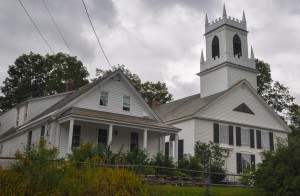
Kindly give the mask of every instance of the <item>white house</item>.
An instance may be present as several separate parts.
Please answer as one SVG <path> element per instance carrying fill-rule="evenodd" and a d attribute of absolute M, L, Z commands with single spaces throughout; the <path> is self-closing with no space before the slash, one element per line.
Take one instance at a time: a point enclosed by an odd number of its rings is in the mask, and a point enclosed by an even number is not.
<path fill-rule="evenodd" d="M 0 116 L 0 156 L 12 157 L 17 150 L 23 150 L 25 146 L 39 142 L 40 138 L 44 138 L 52 145 L 59 148 L 60 157 L 66 157 L 67 153 L 71 153 L 71 148 L 76 147 L 83 143 L 91 142 L 105 146 L 111 144 L 113 151 L 117 151 L 123 146 L 125 151 L 129 151 L 138 146 L 147 150 L 150 156 L 164 150 L 165 143 L 164 139 L 166 135 L 176 135 L 181 129 L 162 123 L 157 115 L 147 104 L 144 100 L 121 71 L 117 70 L 112 73 L 89 84 L 75 91 L 54 95 L 30 99 L 13 108 Z"/>
<path fill-rule="evenodd" d="M 235 19 L 227 16 L 224 4 L 223 12 L 223 16 L 210 23 L 209 23 L 206 15 L 205 25 L 206 51 L 206 60 L 204 60 L 203 51 L 201 55 L 200 72 L 196 75 L 200 76 L 200 90 L 201 94 L 197 94 L 156 107 L 155 111 L 163 121 L 168 124 L 183 129 L 179 133 L 179 159 L 184 154 L 194 154 L 194 146 L 197 141 L 207 142 L 212 141 L 219 143 L 224 150 L 225 168 L 227 172 L 236 173 L 242 172 L 247 162 L 253 166 L 261 160 L 260 152 L 265 149 L 273 149 L 276 137 L 286 138 L 288 133 L 292 131 L 286 124 L 260 96 L 257 92 L 257 84 L 254 54 L 252 48 L 250 58 L 248 57 L 247 28 L 246 18 L 244 12 L 242 20 Z M 166 140 L 166 154 L 174 153 L 171 148 L 175 145 L 175 138 L 172 136 Z"/>

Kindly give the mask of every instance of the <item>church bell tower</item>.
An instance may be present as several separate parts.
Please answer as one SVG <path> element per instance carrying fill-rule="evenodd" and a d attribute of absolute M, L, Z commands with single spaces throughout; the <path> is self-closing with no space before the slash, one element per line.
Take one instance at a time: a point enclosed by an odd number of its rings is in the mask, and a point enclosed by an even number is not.
<path fill-rule="evenodd" d="M 235 19 L 227 16 L 225 5 L 224 4 L 222 17 L 210 23 L 209 22 L 206 14 L 205 25 L 206 51 L 206 60 L 204 60 L 203 51 L 201 52 L 200 67 L 200 73 L 196 74 L 200 76 L 201 98 L 209 96 L 228 89 L 240 81 L 245 79 L 252 85 L 254 89 L 257 89 L 257 80 L 256 75 L 258 72 L 255 68 L 255 61 L 253 51 L 251 46 L 251 54 L 249 59 L 248 54 L 248 48 L 247 35 L 248 35 L 246 19 L 244 12 L 242 20 Z"/>

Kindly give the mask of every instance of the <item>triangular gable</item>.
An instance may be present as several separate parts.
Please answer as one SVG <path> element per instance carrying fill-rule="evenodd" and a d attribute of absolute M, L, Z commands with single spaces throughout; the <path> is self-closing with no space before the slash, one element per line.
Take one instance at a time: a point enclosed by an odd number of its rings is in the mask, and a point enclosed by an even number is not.
<path fill-rule="evenodd" d="M 251 109 L 244 103 L 241 104 L 235 108 L 234 107 L 233 111 L 245 113 L 255 115 Z"/>
<path fill-rule="evenodd" d="M 196 113 L 195 113 L 194 117 L 198 117 L 202 118 L 234 123 L 247 125 L 257 127 L 264 127 L 270 129 L 290 132 L 291 130 L 287 125 L 276 113 L 260 96 L 256 91 L 249 83 L 247 80 L 243 80 L 225 92 L 225 93 L 202 108 Z M 240 104 L 244 103 L 250 108 L 255 115 L 249 115 L 248 113 L 244 113 L 233 111 L 233 109 L 240 105 Z"/>

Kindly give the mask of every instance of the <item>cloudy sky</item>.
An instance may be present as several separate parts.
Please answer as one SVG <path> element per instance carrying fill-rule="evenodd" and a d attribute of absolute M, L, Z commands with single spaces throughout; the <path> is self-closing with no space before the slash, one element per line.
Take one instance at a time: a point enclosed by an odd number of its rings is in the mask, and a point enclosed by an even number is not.
<path fill-rule="evenodd" d="M 201 49 L 205 48 L 204 27 L 205 12 L 210 22 L 222 15 L 222 7 L 225 1 L 217 0 L 129 0 L 125 1 L 115 0 L 85 0 L 90 16 L 103 47 L 112 65 L 123 64 L 129 69 L 140 76 L 142 80 L 159 81 L 165 82 L 176 99 L 200 92 L 200 80 L 195 74 L 199 72 L 200 68 L 199 62 Z M 289 87 L 292 95 L 296 98 L 296 102 L 300 105 L 300 60 L 300 3 L 296 0 L 266 0 L 262 1 L 252 0 L 226 0 L 227 15 L 235 18 L 242 19 L 242 11 L 245 10 L 248 28 L 248 44 L 253 46 L 255 57 L 271 64 L 272 78 Z M 109 67 L 100 49 L 89 22 L 81 0 L 44 0 L 72 51 L 75 56 L 85 64 L 93 79 L 96 68 L 108 69 Z M 0 84 L 7 76 L 8 65 L 12 65 L 17 57 L 30 52 L 45 54 L 51 52 L 25 13 L 18 0 L 0 0 Z M 59 52 L 70 53 L 56 29 L 44 5 L 42 0 L 22 0 L 25 7 L 54 51 Z"/>

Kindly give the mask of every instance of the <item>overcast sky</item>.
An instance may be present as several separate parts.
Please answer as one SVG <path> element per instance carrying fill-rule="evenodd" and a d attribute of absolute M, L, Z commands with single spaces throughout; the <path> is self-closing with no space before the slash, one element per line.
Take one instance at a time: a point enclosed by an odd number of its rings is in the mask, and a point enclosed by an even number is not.
<path fill-rule="evenodd" d="M 90 16 L 103 47 L 112 65 L 123 64 L 134 73 L 138 74 L 142 80 L 159 81 L 165 82 L 176 100 L 200 92 L 200 79 L 195 74 L 200 71 L 199 62 L 202 47 L 205 54 L 204 21 L 206 12 L 210 21 L 222 16 L 222 7 L 225 1 L 217 0 L 129 0 L 125 1 L 115 0 L 85 0 Z M 252 0 L 225 0 L 227 15 L 235 18 L 242 19 L 242 11 L 245 10 L 248 28 L 248 44 L 253 46 L 255 57 L 270 64 L 272 72 L 272 78 L 290 88 L 290 93 L 296 98 L 296 102 L 300 104 L 300 18 L 300 2 L 296 0 L 266 0 L 262 1 Z M 87 68 L 93 79 L 97 68 L 109 69 L 109 67 L 100 49 L 89 22 L 81 0 L 44 0 L 74 54 Z M 0 0 L 0 84 L 7 76 L 8 65 L 12 65 L 17 57 L 30 52 L 45 54 L 51 52 L 25 13 L 18 0 Z M 22 0 L 25 7 L 55 52 L 70 53 L 56 29 L 44 5 L 42 0 Z"/>

